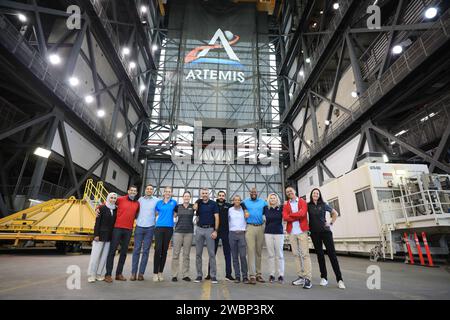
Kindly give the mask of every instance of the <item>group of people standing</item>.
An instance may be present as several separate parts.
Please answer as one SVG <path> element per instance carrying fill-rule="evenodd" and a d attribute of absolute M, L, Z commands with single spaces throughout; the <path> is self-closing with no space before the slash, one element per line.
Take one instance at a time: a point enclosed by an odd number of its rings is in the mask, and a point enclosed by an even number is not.
<path fill-rule="evenodd" d="M 309 253 L 309 235 L 317 255 L 321 277 L 320 285 L 324 286 L 328 284 L 323 245 L 325 246 L 340 288 L 345 289 L 334 246 L 331 228 L 339 213 L 324 202 L 319 189 L 312 189 L 309 203 L 296 196 L 295 190 L 291 187 L 286 188 L 287 201 L 282 205 L 277 194 L 271 193 L 266 200 L 258 198 L 256 187 L 250 190 L 250 197 L 242 201 L 239 195 L 234 196 L 231 203 L 226 202 L 226 194 L 223 190 L 218 193 L 216 201 L 210 200 L 208 188 L 200 189 L 200 199 L 191 204 L 191 192 L 185 191 L 180 205 L 172 197 L 172 189 L 168 187 L 164 188 L 163 199 L 159 199 L 153 195 L 154 189 L 152 185 L 146 185 L 144 196 L 137 198 L 137 186 L 130 186 L 127 195 L 119 197 L 114 192 L 107 195 L 106 203 L 96 208 L 97 216 L 94 231 L 94 238 L 88 272 L 88 282 L 100 281 L 113 282 L 112 274 L 115 254 L 120 244 L 120 254 L 116 270 L 115 281 L 127 281 L 123 274 L 123 269 L 135 221 L 131 281 L 143 281 L 153 237 L 155 241 L 153 265 L 153 282 L 164 281 L 163 274 L 171 239 L 173 251 L 171 267 L 172 281 L 177 282 L 179 278 L 185 281 L 193 281 L 190 277 L 190 252 L 194 242 L 196 254 L 196 275 L 194 282 L 204 281 L 202 256 L 205 245 L 208 253 L 208 271 L 205 279 L 217 284 L 216 254 L 221 240 L 225 261 L 225 279 L 237 283 L 255 284 L 265 282 L 262 273 L 262 250 L 265 241 L 268 255 L 269 282 L 284 283 L 284 234 L 283 221 L 287 221 L 286 230 L 293 253 L 296 258 L 297 278 L 291 284 L 308 289 L 312 287 L 312 271 Z M 329 222 L 326 216 L 328 211 L 332 217 Z M 180 252 L 183 251 L 181 267 L 180 271 Z M 107 271 L 103 277 L 105 266 Z M 194 235 L 194 225 L 197 227 Z"/>

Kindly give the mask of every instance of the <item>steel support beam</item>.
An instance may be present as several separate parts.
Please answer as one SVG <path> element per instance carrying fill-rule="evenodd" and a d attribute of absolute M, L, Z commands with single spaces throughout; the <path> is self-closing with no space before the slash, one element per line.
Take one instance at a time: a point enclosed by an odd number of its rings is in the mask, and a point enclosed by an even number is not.
<path fill-rule="evenodd" d="M 47 158 L 39 157 L 37 160 L 31 180 L 28 193 L 28 199 L 36 199 L 38 196 L 40 188 L 48 160 Z M 47 133 L 44 140 L 43 147 L 47 149 L 50 149 L 58 127 L 59 119 L 55 117 L 49 124 Z"/>
<path fill-rule="evenodd" d="M 71 154 L 70 146 L 68 141 L 64 123 L 63 121 L 59 121 L 58 128 L 58 130 L 64 154 L 64 159 L 66 167 L 68 171 L 70 180 L 73 186 L 77 185 L 77 180 L 75 168 Z M 76 192 L 78 199 L 81 199 L 81 194 L 79 189 L 77 189 Z"/>
<path fill-rule="evenodd" d="M 88 170 L 76 184 L 75 186 L 65 193 L 64 198 L 66 198 L 70 196 L 78 190 L 81 186 L 98 167 L 105 159 L 107 155 L 106 152 L 100 159 L 96 161 L 92 167 Z"/>
<path fill-rule="evenodd" d="M 398 144 L 431 164 L 449 174 L 450 174 L 450 166 L 435 160 L 434 158 L 428 155 L 421 150 L 399 139 L 394 135 L 393 135 L 386 131 L 373 125 L 369 125 L 368 129 L 372 130 L 385 137 L 396 142 Z"/>
<path fill-rule="evenodd" d="M 39 116 L 38 116 L 21 124 L 19 124 L 13 128 L 8 129 L 4 131 L 0 132 L 0 140 L 2 140 L 29 127 L 33 126 L 39 123 L 47 120 L 54 116 L 54 112 L 52 112 Z"/>
<path fill-rule="evenodd" d="M 447 125 L 439 144 L 435 152 L 433 157 L 434 161 L 439 162 L 443 154 L 443 152 L 448 150 L 450 142 L 450 122 L 447 122 Z M 434 172 L 436 165 L 435 163 L 431 163 L 429 170 L 430 172 Z"/>
<path fill-rule="evenodd" d="M 345 37 L 349 54 L 350 59 L 353 73 L 354 75 L 356 87 L 358 93 L 361 94 L 367 89 L 367 85 L 364 81 L 362 76 L 361 71 L 355 49 L 349 33 L 347 32 L 345 35 Z"/>

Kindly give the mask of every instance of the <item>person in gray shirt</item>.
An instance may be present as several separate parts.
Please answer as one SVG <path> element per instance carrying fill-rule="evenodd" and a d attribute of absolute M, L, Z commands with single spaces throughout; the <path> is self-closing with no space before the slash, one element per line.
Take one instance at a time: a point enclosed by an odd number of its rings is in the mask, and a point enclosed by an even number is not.
<path fill-rule="evenodd" d="M 189 276 L 190 256 L 190 252 L 193 240 L 194 226 L 193 222 L 194 214 L 193 206 L 191 203 L 190 205 L 191 195 L 189 191 L 185 191 L 183 195 L 183 204 L 180 204 L 175 207 L 175 215 L 178 220 L 176 224 L 173 239 L 173 253 L 171 271 L 172 269 L 172 281 L 174 282 L 178 281 L 179 269 L 179 257 L 181 252 L 181 248 L 183 248 L 183 253 L 182 270 L 181 274 L 184 281 L 192 281 Z"/>

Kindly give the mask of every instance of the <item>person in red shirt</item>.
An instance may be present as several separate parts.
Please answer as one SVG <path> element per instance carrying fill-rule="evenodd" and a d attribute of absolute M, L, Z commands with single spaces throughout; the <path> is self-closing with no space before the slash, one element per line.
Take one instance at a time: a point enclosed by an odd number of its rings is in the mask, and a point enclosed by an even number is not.
<path fill-rule="evenodd" d="M 308 208 L 307 204 L 305 200 L 296 196 L 295 190 L 291 187 L 286 187 L 286 195 L 288 199 L 284 204 L 283 209 L 283 218 L 287 223 L 286 232 L 288 233 L 293 255 L 299 260 L 296 261 L 297 273 L 298 278 L 291 283 L 297 286 L 301 285 L 305 289 L 309 289 L 313 286 L 311 284 L 312 274 L 311 261 L 309 253 L 309 248 L 308 237 L 309 227 L 307 214 Z"/>
<path fill-rule="evenodd" d="M 126 281 L 126 278 L 122 275 L 123 269 L 126 259 L 128 248 L 132 233 L 134 222 L 139 211 L 139 203 L 137 197 L 137 186 L 131 185 L 128 189 L 128 195 L 123 196 L 118 198 L 116 202 L 117 210 L 117 216 L 112 235 L 112 239 L 106 265 L 106 269 L 105 282 L 111 283 L 113 281 L 111 276 L 113 268 L 114 258 L 115 252 L 119 244 L 121 248 L 119 260 L 116 271 L 116 280 L 122 281 Z"/>

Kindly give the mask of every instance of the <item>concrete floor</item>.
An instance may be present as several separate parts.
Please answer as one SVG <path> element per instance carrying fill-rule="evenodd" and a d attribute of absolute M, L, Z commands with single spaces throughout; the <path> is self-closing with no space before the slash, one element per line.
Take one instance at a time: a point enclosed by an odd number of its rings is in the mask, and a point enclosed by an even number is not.
<path fill-rule="evenodd" d="M 151 279 L 153 253 L 152 249 L 147 271 L 146 280 L 142 282 L 115 282 L 111 285 L 100 281 L 93 284 L 87 282 L 86 270 L 89 262 L 89 254 L 74 256 L 57 254 L 49 252 L 26 252 L 0 253 L 0 299 L 165 299 L 217 299 L 221 300 L 298 299 L 450 299 L 450 269 L 447 265 L 433 268 L 405 265 L 400 262 L 382 262 L 376 263 L 381 269 L 381 289 L 368 290 L 366 283 L 368 276 L 367 267 L 373 264 L 368 258 L 360 258 L 340 256 L 339 259 L 347 290 L 338 289 L 328 259 L 329 279 L 329 287 L 319 287 L 319 270 L 315 254 L 312 254 L 313 274 L 313 289 L 307 290 L 292 286 L 290 282 L 295 279 L 295 271 L 294 258 L 290 252 L 285 251 L 285 284 L 258 284 L 254 286 L 241 284 L 235 284 L 224 280 L 224 259 L 220 248 L 218 254 L 218 274 L 219 284 L 211 284 L 208 280 L 201 283 L 188 283 L 181 281 L 173 284 L 170 280 L 171 251 L 169 254 L 164 274 L 166 282 L 154 283 Z M 70 265 L 77 265 L 82 269 L 81 290 L 68 290 L 66 284 L 69 275 L 65 272 Z M 131 254 L 129 254 L 125 265 L 124 276 L 129 277 L 131 266 Z M 191 272 L 194 277 L 195 259 L 194 250 L 191 250 Z M 264 251 L 263 262 L 264 277 L 268 279 L 266 261 Z M 205 249 L 204 264 L 207 258 Z"/>

